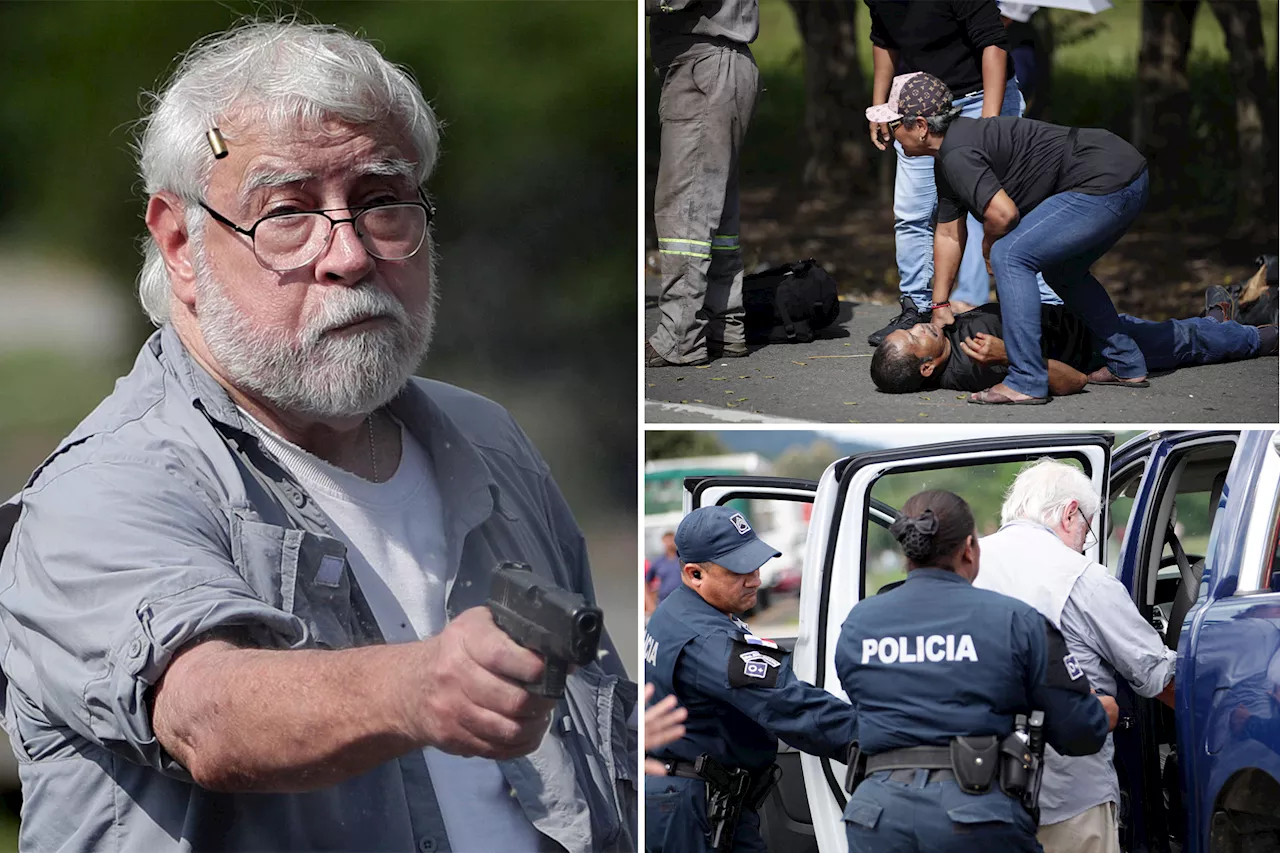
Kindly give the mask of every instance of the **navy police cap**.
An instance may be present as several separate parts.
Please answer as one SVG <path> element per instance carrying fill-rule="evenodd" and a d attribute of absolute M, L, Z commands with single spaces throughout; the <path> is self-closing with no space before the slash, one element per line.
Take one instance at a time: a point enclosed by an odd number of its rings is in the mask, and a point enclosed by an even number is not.
<path fill-rule="evenodd" d="M 759 539 L 742 513 L 727 506 L 697 508 L 683 519 L 676 533 L 676 543 L 679 559 L 686 563 L 713 562 L 737 574 L 748 574 L 757 570 L 770 558 L 780 556 L 780 552 Z"/>

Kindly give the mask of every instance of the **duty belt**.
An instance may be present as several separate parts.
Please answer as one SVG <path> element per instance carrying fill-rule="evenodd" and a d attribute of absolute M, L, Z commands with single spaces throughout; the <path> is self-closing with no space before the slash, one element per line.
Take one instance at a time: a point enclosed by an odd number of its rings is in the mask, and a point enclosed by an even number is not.
<path fill-rule="evenodd" d="M 971 794 L 986 794 L 997 781 L 1001 791 L 1020 802 L 1038 824 L 1039 818 L 1038 800 L 1043 762 L 1043 713 L 1035 710 L 1030 717 L 1020 714 L 1015 717 L 1014 732 L 1003 737 L 992 735 L 954 737 L 948 747 L 923 746 L 894 749 L 863 758 L 856 742 L 851 745 L 846 789 L 852 793 L 865 776 L 878 771 L 889 771 L 893 780 L 904 781 L 902 771 L 930 770 L 929 781 L 954 780 L 962 791 Z"/>
<path fill-rule="evenodd" d="M 772 765 L 765 770 L 756 774 L 751 774 L 751 781 L 746 787 L 745 805 L 753 810 L 759 807 L 775 785 L 781 774 L 777 765 Z M 706 774 L 699 773 L 694 762 L 671 759 L 657 759 L 662 762 L 667 771 L 667 775 L 709 781 Z"/>
<path fill-rule="evenodd" d="M 705 753 L 695 763 L 673 759 L 661 759 L 668 774 L 683 778 L 699 779 L 707 783 L 707 817 L 710 828 L 707 839 L 713 850 L 732 850 L 734 832 L 742 808 L 757 810 L 782 775 L 777 765 L 771 765 L 767 770 L 754 775 L 742 768 L 725 768 Z"/>
<path fill-rule="evenodd" d="M 866 774 L 882 770 L 913 769 L 952 769 L 951 750 L 946 747 L 921 746 L 891 750 L 867 757 Z"/>

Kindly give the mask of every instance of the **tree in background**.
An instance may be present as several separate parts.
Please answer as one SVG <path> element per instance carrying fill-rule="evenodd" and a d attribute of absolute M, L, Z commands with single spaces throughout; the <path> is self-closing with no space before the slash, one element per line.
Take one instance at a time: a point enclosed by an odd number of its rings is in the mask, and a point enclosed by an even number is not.
<path fill-rule="evenodd" d="M 782 453 L 776 460 L 773 467 L 776 476 L 814 480 L 818 480 L 831 463 L 845 455 L 831 442 L 819 439 L 806 446 L 795 446 Z"/>
<path fill-rule="evenodd" d="M 728 452 L 717 436 L 713 432 L 700 431 L 652 430 L 645 433 L 645 460 L 652 460 L 688 457 L 722 455 Z"/>
<path fill-rule="evenodd" d="M 1230 58 L 1231 75 L 1236 88 L 1236 128 L 1239 169 L 1235 207 L 1238 225 L 1252 225 L 1260 215 L 1273 213 L 1277 189 L 1277 147 L 1274 133 L 1277 123 L 1275 103 L 1268 95 L 1266 60 L 1260 5 L 1256 2 L 1217 1 L 1209 4 L 1223 29 Z"/>
<path fill-rule="evenodd" d="M 1144 2 L 1137 74 L 1137 94 L 1131 141 L 1151 162 L 1152 206 L 1163 207 L 1175 203 L 1195 161 L 1186 154 L 1191 148 L 1191 83 L 1188 71 L 1195 15 L 1200 7 L 1199 0 Z M 1276 148 L 1274 135 L 1265 132 L 1276 127 L 1276 111 L 1267 91 L 1267 68 L 1260 6 L 1257 0 L 1222 0 L 1208 3 L 1224 33 L 1235 97 L 1235 130 L 1239 177 L 1235 184 L 1235 223 L 1251 231 L 1260 214 L 1273 212 L 1276 189 Z"/>
<path fill-rule="evenodd" d="M 857 0 L 787 0 L 794 13 L 804 45 L 805 131 L 809 150 L 803 171 L 803 182 L 808 187 L 844 196 L 869 187 L 870 150 L 864 113 L 868 87 L 858 57 L 856 24 Z"/>
<path fill-rule="evenodd" d="M 1165 1 L 1143 3 L 1141 34 L 1137 73 L 1137 99 L 1130 142 L 1147 157 L 1150 165 L 1152 206 L 1167 206 L 1175 198 L 1187 164 L 1186 155 L 1189 137 L 1190 89 L 1188 65 L 1193 23 L 1199 0 L 1172 2 Z"/>

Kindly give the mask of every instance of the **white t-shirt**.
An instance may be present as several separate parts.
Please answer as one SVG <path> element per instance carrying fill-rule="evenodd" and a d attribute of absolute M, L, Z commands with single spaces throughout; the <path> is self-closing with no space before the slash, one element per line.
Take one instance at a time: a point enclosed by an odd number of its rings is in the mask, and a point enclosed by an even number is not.
<path fill-rule="evenodd" d="M 442 507 L 431 459 L 419 443 L 400 425 L 402 452 L 398 469 L 384 483 L 372 483 L 324 461 L 270 431 L 241 410 L 265 444 L 287 470 L 297 478 L 331 521 L 335 534 L 347 544 L 349 565 L 388 643 L 410 642 L 437 634 L 445 627 L 445 592 L 455 567 L 448 566 Z M 459 757 L 427 747 L 424 752 L 452 849 L 457 853 L 477 851 L 536 851 L 543 846 L 542 837 L 526 817 L 496 762 L 488 759 Z"/>

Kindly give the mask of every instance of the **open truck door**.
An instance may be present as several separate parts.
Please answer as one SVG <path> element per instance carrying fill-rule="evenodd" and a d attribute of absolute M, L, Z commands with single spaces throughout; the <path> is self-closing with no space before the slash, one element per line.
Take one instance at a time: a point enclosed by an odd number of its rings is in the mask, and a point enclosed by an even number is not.
<path fill-rule="evenodd" d="M 818 483 L 811 480 L 743 475 L 688 476 L 684 481 L 684 514 L 700 507 L 732 504 L 743 513 L 761 538 L 783 552 L 782 557 L 773 559 L 803 568 L 804 536 L 788 537 L 787 541 L 773 541 L 766 529 L 771 523 L 768 519 L 780 516 L 793 516 L 797 504 L 803 504 L 803 516 L 808 520 Z M 789 853 L 816 853 L 817 848 L 800 766 L 800 753 L 782 741 L 776 760 L 782 772 L 778 785 L 759 809 L 762 836 L 772 850 L 785 850 Z M 759 620 L 748 615 L 756 632 L 778 642 L 785 648 L 790 648 L 794 634 L 794 625 L 780 633 L 773 629 L 780 626 L 757 624 Z"/>
<path fill-rule="evenodd" d="M 1228 470 L 1236 455 L 1239 434 L 1235 431 L 1173 430 L 1146 434 L 1118 449 L 1112 466 L 1111 517 L 1124 537 L 1113 565 L 1117 579 L 1128 589 L 1138 613 L 1154 627 L 1169 648 L 1179 652 L 1175 677 L 1179 694 L 1191 683 L 1190 616 L 1201 596 L 1212 531 L 1222 531 L 1232 520 L 1219 515 Z M 1179 779 L 1179 763 L 1188 756 L 1175 732 L 1175 713 L 1157 700 L 1137 696 L 1122 678 L 1116 688 L 1121 717 L 1113 734 L 1115 748 L 1114 763 L 1120 785 L 1119 821 L 1121 849 L 1154 853 L 1176 849 L 1185 841 L 1186 808 L 1183 785 Z"/>
<path fill-rule="evenodd" d="M 979 535 L 997 529 L 1002 488 L 1025 463 L 1046 456 L 1079 466 L 1102 495 L 1102 526 L 1105 530 L 1112 436 L 1103 433 L 1001 437 L 918 446 L 856 455 L 833 463 L 819 480 L 804 558 L 805 576 L 801 590 L 799 628 L 792 664 L 798 677 L 847 700 L 834 670 L 834 652 L 842 624 L 854 604 L 905 577 L 905 563 L 887 529 L 887 521 L 910 495 L 927 488 L 946 488 L 974 504 Z M 845 766 L 832 760 L 802 754 L 800 761 L 817 848 L 826 853 L 846 853 L 846 843 L 842 815 L 848 796 L 843 788 Z M 1105 537 L 1089 553 L 1092 558 L 1104 563 Z"/>

